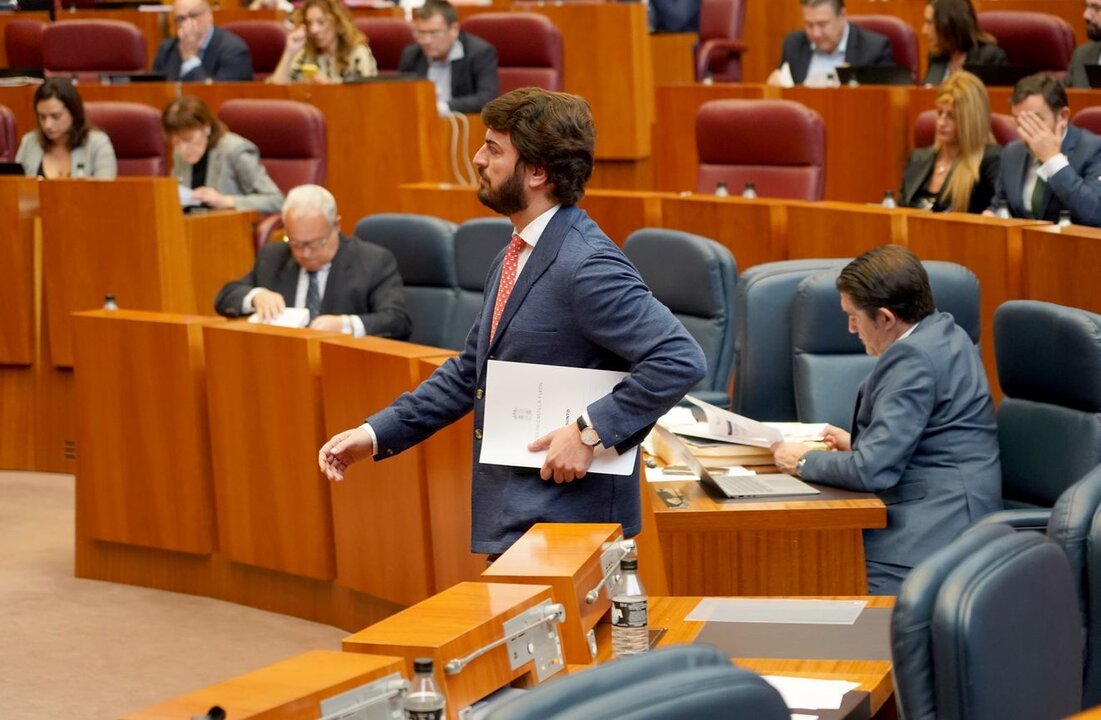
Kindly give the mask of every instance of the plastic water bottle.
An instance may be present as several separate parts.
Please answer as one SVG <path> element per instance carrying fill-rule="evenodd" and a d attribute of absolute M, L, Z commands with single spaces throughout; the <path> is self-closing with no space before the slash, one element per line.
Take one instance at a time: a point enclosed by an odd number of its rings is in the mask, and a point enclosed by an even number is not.
<path fill-rule="evenodd" d="M 443 720 L 446 716 L 445 710 L 446 698 L 438 688 L 434 680 L 433 667 L 433 660 L 429 658 L 415 658 L 414 663 L 414 675 L 410 691 L 406 694 L 403 705 L 405 720 Z"/>
<path fill-rule="evenodd" d="M 716 183 L 715 193 L 714 193 L 716 197 L 729 197 L 729 191 L 727 182 L 721 180 Z"/>
<path fill-rule="evenodd" d="M 1073 225 L 1072 221 L 1071 214 L 1068 210 L 1060 210 L 1057 222 L 1057 226 L 1062 227 L 1067 227 Z"/>
<path fill-rule="evenodd" d="M 758 196 L 755 188 L 755 184 L 751 182 L 747 182 L 742 193 L 742 197 L 746 199 L 756 199 Z"/>
<path fill-rule="evenodd" d="M 103 309 L 108 310 L 114 311 L 120 309 L 116 301 L 115 295 L 111 294 L 106 294 Z"/>
<path fill-rule="evenodd" d="M 623 559 L 620 564 L 621 577 L 611 603 L 612 645 L 614 656 L 619 657 L 647 652 L 649 648 L 648 617 L 648 601 L 646 592 L 637 574 L 637 559 Z"/>
<path fill-rule="evenodd" d="M 1008 206 L 1007 201 L 1003 200 L 999 200 L 996 205 L 995 212 L 995 216 L 1002 219 L 1010 219 L 1011 215 Z"/>
<path fill-rule="evenodd" d="M 897 203 L 892 190 L 886 190 L 881 205 L 885 208 L 893 209 L 898 207 Z"/>

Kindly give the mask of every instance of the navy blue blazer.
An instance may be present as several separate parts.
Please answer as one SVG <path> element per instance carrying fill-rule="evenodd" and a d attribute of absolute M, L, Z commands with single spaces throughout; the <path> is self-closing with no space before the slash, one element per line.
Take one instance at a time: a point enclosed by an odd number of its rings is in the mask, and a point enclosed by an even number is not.
<path fill-rule="evenodd" d="M 895 342 L 886 349 L 860 387 L 853 419 L 851 452 L 812 451 L 805 456 L 804 479 L 856 491 L 873 492 L 887 505 L 887 528 L 863 531 L 866 560 L 910 567 L 947 544 L 975 520 L 1002 507 L 999 451 L 994 410 L 983 365 L 968 334 L 957 326 L 950 313 L 937 313 L 924 318 L 909 337 Z"/>
<path fill-rule="evenodd" d="M 168 81 L 202 82 L 207 80 L 222 81 L 253 81 L 253 66 L 249 48 L 239 37 L 218 27 L 214 27 L 210 43 L 202 53 L 200 66 L 181 77 L 180 73 L 182 61 L 178 48 L 178 39 L 174 37 L 164 40 L 158 48 L 152 67 L 152 72 L 163 74 Z"/>
<path fill-rule="evenodd" d="M 892 49 L 889 39 L 884 35 L 863 29 L 850 21 L 848 42 L 846 46 L 845 61 L 850 65 L 856 67 L 874 65 L 894 65 Z M 799 30 L 788 34 L 783 40 L 781 60 L 778 67 L 788 62 L 794 84 L 801 84 L 805 82 L 813 51 L 812 45 L 804 30 Z"/>
<path fill-rule="evenodd" d="M 488 359 L 626 371 L 630 374 L 609 394 L 590 404 L 587 411 L 604 444 L 624 452 L 640 443 L 654 423 L 705 375 L 706 364 L 701 349 L 671 312 L 654 298 L 633 266 L 582 209 L 565 205 L 554 214 L 517 279 L 492 341 L 488 337 L 504 253 L 497 256 L 488 275 L 485 302 L 460 355 L 449 360 L 413 392 L 402 395 L 392 405 L 367 419 L 377 438 L 377 459 L 401 452 L 473 410 L 474 428 L 471 550 L 480 553 L 502 553 L 536 522 L 619 522 L 629 537 L 641 530 L 638 468 L 626 476 L 590 473 L 578 481 L 560 484 L 540 480 L 538 469 L 479 464 L 486 372 Z"/>
<path fill-rule="evenodd" d="M 1041 218 L 1055 223 L 1061 210 L 1069 210 L 1074 223 L 1101 228 L 1101 136 L 1070 124 L 1062 144 L 1062 150 L 1070 165 L 1056 173 L 1048 182 L 1041 204 Z M 1025 211 L 1023 195 L 1026 173 L 1032 157 L 1024 143 L 1018 139 L 1006 146 L 1002 152 L 1001 165 L 994 202 L 989 209 L 993 211 L 1001 200 L 1006 201 L 1012 215 L 1018 218 L 1032 217 Z"/>

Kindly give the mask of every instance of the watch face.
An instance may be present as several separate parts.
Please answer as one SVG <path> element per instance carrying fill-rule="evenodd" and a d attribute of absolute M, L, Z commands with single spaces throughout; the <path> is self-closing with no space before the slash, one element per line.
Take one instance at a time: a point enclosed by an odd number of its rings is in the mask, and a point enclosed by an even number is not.
<path fill-rule="evenodd" d="M 587 445 L 592 446 L 598 445 L 600 442 L 600 437 L 594 429 L 590 427 L 586 427 L 580 434 L 582 442 Z"/>

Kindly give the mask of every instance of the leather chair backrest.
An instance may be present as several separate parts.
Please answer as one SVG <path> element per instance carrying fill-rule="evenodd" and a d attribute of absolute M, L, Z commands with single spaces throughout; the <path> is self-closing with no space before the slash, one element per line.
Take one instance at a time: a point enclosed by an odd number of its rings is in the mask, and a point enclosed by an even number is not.
<path fill-rule="evenodd" d="M 146 46 L 144 36 L 136 26 L 128 22 L 113 20 L 62 20 L 48 25 L 44 30 L 42 40 L 43 66 L 48 73 L 136 73 L 145 71 L 147 67 Z"/>
<path fill-rule="evenodd" d="M 878 33 L 887 37 L 891 44 L 894 64 L 911 70 L 912 77 L 916 83 L 919 64 L 918 43 L 916 34 L 912 27 L 900 18 L 889 15 L 874 15 L 854 14 L 848 16 L 848 20 L 864 30 Z"/>
<path fill-rule="evenodd" d="M 732 193 L 738 193 L 748 181 L 754 183 L 759 196 L 811 200 L 822 200 L 824 190 L 826 153 L 824 123 L 818 114 L 799 103 L 787 100 L 712 100 L 702 105 L 696 116 L 696 141 L 699 159 L 697 191 L 711 193 L 719 181 L 726 181 Z"/>
<path fill-rule="evenodd" d="M 366 37 L 380 73 L 392 73 L 398 70 L 402 49 L 415 42 L 412 25 L 401 18 L 365 17 L 355 17 L 352 22 Z"/>
<path fill-rule="evenodd" d="M 699 46 L 703 47 L 710 41 L 722 40 L 741 41 L 744 25 L 746 0 L 700 0 L 700 11 Z M 741 52 L 731 52 L 717 51 L 711 57 L 707 67 L 715 81 L 736 82 L 741 81 Z"/>
<path fill-rule="evenodd" d="M 867 355 L 857 335 L 849 333 L 847 319 L 840 310 L 840 295 L 835 286 L 840 267 L 807 277 L 797 289 L 792 306 L 793 383 L 799 420 L 807 422 L 827 422 L 845 428 L 850 427 L 858 387 L 875 365 L 875 358 Z M 924 261 L 937 310 L 951 313 L 959 326 L 965 330 L 973 342 L 979 344 L 979 280 L 970 270 L 954 263 Z"/>
<path fill-rule="evenodd" d="M 265 99 L 234 99 L 223 102 L 218 112 L 219 119 L 232 131 L 250 140 L 258 147 L 261 161 L 269 175 L 284 194 L 301 184 L 325 184 L 327 161 L 327 133 L 325 117 L 317 108 L 306 103 L 289 100 Z"/>
<path fill-rule="evenodd" d="M 536 13 L 504 12 L 500 13 L 484 13 L 473 15 L 462 22 L 463 30 L 488 42 L 497 49 L 499 90 L 503 94 L 521 87 L 534 86 L 556 91 L 561 91 L 563 80 L 563 55 L 561 34 L 555 25 L 546 17 Z"/>
<path fill-rule="evenodd" d="M 279 62 L 286 44 L 286 33 L 281 22 L 276 20 L 243 20 L 225 23 L 221 28 L 239 37 L 249 47 L 255 79 L 259 82 L 273 73 Z"/>
<path fill-rule="evenodd" d="M 8 66 L 20 68 L 44 68 L 42 45 L 43 32 L 48 23 L 40 20 L 28 19 L 12 19 L 5 25 L 4 34 L 5 50 Z"/>
<path fill-rule="evenodd" d="M 16 122 L 14 114 L 6 105 L 0 105 L 0 162 L 13 162 L 18 149 L 18 136 L 16 130 Z"/>
<path fill-rule="evenodd" d="M 1058 546 L 1042 535 L 1025 531 L 999 537 L 960 561 L 945 579 L 936 600 L 932 620 L 933 661 L 938 717 L 947 720 L 989 720 L 1009 718 L 1061 718 L 1078 712 L 1082 706 L 1081 682 L 1082 672 L 1081 631 L 1073 583 L 1066 556 Z"/>
<path fill-rule="evenodd" d="M 85 103 L 86 118 L 90 124 L 103 130 L 110 138 L 117 160 L 119 176 L 165 176 L 168 170 L 166 140 L 161 123 L 161 113 L 154 107 L 140 103 L 129 102 L 97 101 Z"/>
<path fill-rule="evenodd" d="M 730 407 L 728 391 L 733 364 L 735 336 L 734 297 L 737 280 L 736 261 L 726 247 L 710 239 L 684 232 L 672 230 L 645 228 L 633 232 L 627 239 L 623 248 L 625 254 L 636 267 L 656 299 L 670 309 L 702 347 L 707 363 L 707 374 L 693 390 L 693 394 L 720 407 Z M 670 258 L 676 258 L 675 267 L 670 265 Z"/>
<path fill-rule="evenodd" d="M 1075 555 L 1070 549 L 1071 543 L 1063 544 L 1071 564 L 1085 560 L 1085 585 L 1080 587 L 1080 601 L 1084 599 L 1085 617 L 1085 661 L 1083 691 L 1083 707 L 1092 707 L 1101 704 L 1101 549 L 1101 521 L 1095 511 L 1085 547 L 1085 556 Z M 1088 492 L 1091 502 L 1097 485 L 1099 470 L 1095 469 L 1081 482 L 1089 484 Z M 1080 549 L 1084 547 L 1075 543 L 1073 547 Z M 1083 504 L 1083 512 L 1088 506 L 1088 502 Z"/>
<path fill-rule="evenodd" d="M 458 295 L 452 327 L 453 331 L 445 347 L 460 350 L 464 347 L 470 330 L 482 312 L 489 270 L 495 258 L 502 253 L 510 241 L 513 229 L 512 224 L 506 218 L 494 217 L 468 220 L 459 225 L 454 234 L 455 269 L 458 286 Z"/>
<path fill-rule="evenodd" d="M 750 671 L 734 667 L 724 653 L 708 645 L 677 645 L 605 664 L 583 672 L 554 679 L 489 710 L 485 720 L 565 720 L 569 718 L 616 718 L 626 720 L 688 720 L 698 718 L 741 717 L 757 720 L 779 720 L 789 718 L 790 714 L 779 693 L 761 678 Z"/>
<path fill-rule="evenodd" d="M 1069 485 L 1101 462 L 1101 315 L 1049 303 L 1022 300 L 1004 303 L 995 313 L 993 326 L 995 353 L 999 381 L 1005 396 L 997 409 L 997 415 L 1004 495 L 1007 506 L 1032 505 L 1050 507 Z"/>
<path fill-rule="evenodd" d="M 791 306 L 798 286 L 807 276 L 829 268 L 844 266 L 848 259 L 801 259 L 758 264 L 745 270 L 739 279 L 735 295 L 735 322 L 736 334 L 733 408 L 735 412 L 755 419 L 767 421 L 794 421 L 797 416 L 793 384 L 791 338 Z"/>
<path fill-rule="evenodd" d="M 930 146 L 934 143 L 935 135 L 936 112 L 932 110 L 926 110 L 919 114 L 915 122 L 913 134 L 913 148 L 921 148 Z M 991 128 L 995 141 L 1000 145 L 1004 146 L 1017 139 L 1018 135 L 1015 119 L 1009 114 L 992 113 L 991 120 Z"/>
<path fill-rule="evenodd" d="M 1025 11 L 988 11 L 976 13 L 980 28 L 996 37 L 999 47 L 1003 49 L 1012 65 L 1034 66 L 1038 69 L 1061 73 L 1067 70 L 1075 45 L 1074 31 L 1070 24 L 1058 16 L 1046 13 Z"/>
<path fill-rule="evenodd" d="M 1101 107 L 1092 106 L 1083 108 L 1077 111 L 1072 118 L 1072 123 L 1080 128 L 1088 130 L 1096 134 L 1101 133 Z"/>
<path fill-rule="evenodd" d="M 437 347 L 444 347 L 453 334 L 453 315 L 458 293 L 455 273 L 453 237 L 455 230 L 454 224 L 432 216 L 415 214 L 383 213 L 365 217 L 358 222 L 354 232 L 358 237 L 386 248 L 394 254 L 404 284 L 408 311 L 413 324 L 411 342 Z"/>

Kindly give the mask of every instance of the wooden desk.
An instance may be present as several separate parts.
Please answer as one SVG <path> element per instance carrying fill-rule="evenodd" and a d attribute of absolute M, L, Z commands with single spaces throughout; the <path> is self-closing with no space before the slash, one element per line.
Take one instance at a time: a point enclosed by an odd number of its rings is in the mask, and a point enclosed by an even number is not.
<path fill-rule="evenodd" d="M 225 283 L 243 276 L 252 268 L 256 257 L 254 229 L 260 215 L 255 211 L 224 210 L 183 216 L 186 250 L 191 262 L 192 282 L 195 312 L 208 313 L 213 311 L 215 297 Z"/>
<path fill-rule="evenodd" d="M 1049 225 L 1022 228 L 1024 288 L 1023 296 L 1029 299 L 1046 301 L 1080 308 L 1097 313 L 1101 312 L 1101 296 L 1095 287 L 1101 274 L 1101 229 L 1079 226 L 1061 227 Z"/>
<path fill-rule="evenodd" d="M 714 240 L 724 245 L 733 254 L 740 272 L 753 265 L 787 258 L 787 201 L 763 199 L 747 200 L 738 197 L 718 198 L 712 195 L 692 194 L 685 196 L 667 194 L 661 198 L 661 222 L 663 227 L 695 233 Z"/>
<path fill-rule="evenodd" d="M 826 201 L 818 203 L 787 203 L 787 257 L 791 259 L 806 258 L 855 257 L 875 247 L 890 243 L 907 245 L 907 230 L 906 217 L 914 211 L 907 209 L 886 209 L 876 205 L 833 202 Z"/>

